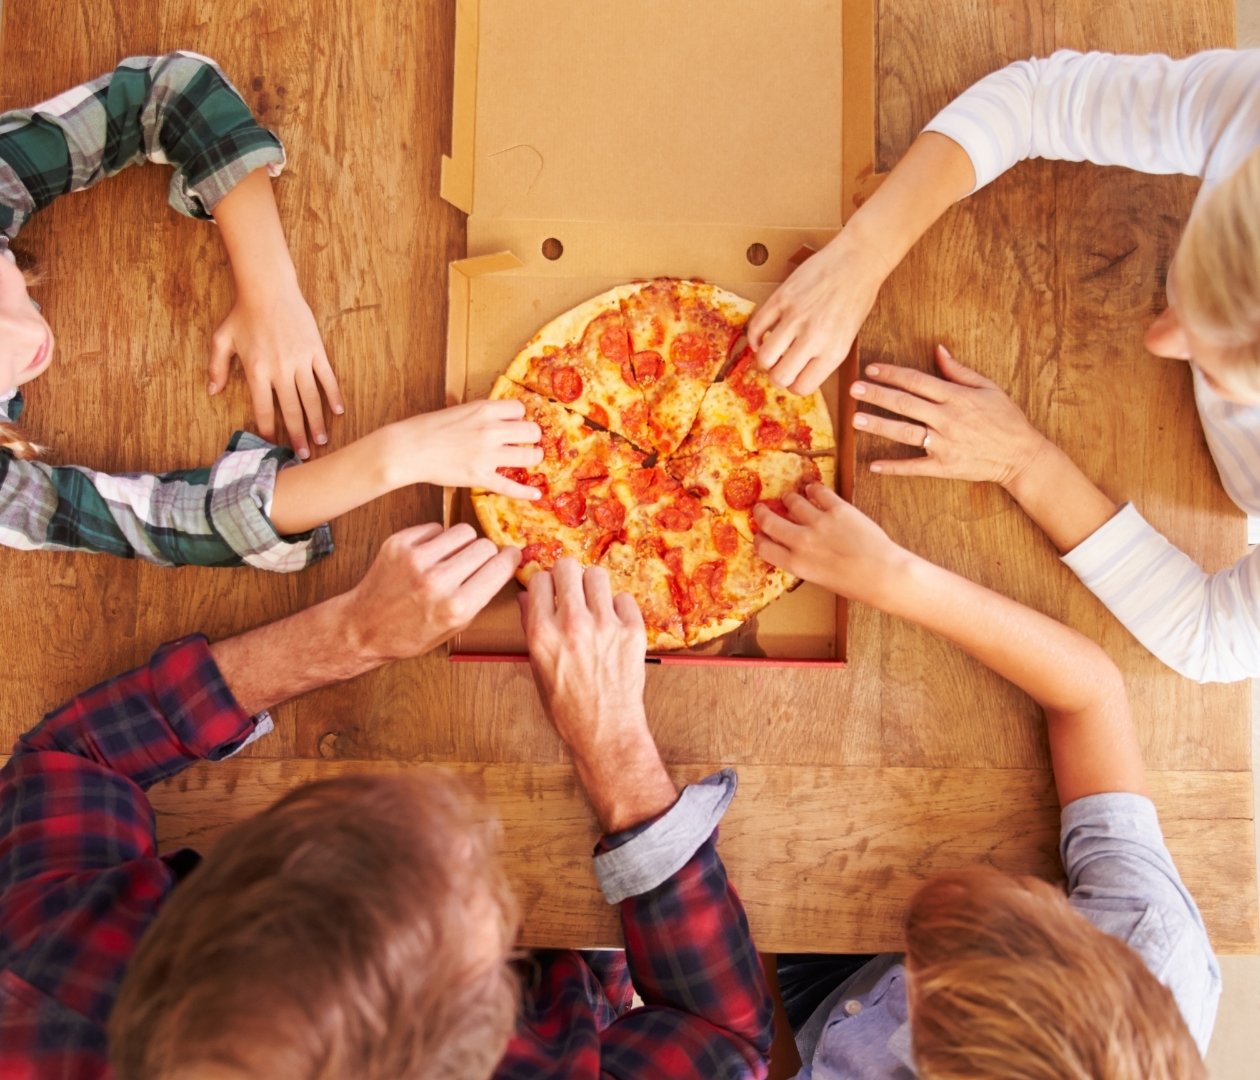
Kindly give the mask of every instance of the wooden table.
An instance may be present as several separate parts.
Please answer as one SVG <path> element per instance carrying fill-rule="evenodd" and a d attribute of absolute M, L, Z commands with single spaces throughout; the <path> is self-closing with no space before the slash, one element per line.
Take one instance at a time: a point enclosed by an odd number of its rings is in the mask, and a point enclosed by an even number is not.
<path fill-rule="evenodd" d="M 896 946 L 906 897 L 933 872 L 981 860 L 1008 870 L 1056 873 L 1057 819 L 1041 718 L 1029 700 L 946 644 L 856 605 L 850 613 L 850 662 L 846 671 L 650 669 L 647 700 L 658 743 L 681 779 L 735 763 L 742 786 L 723 828 L 723 852 L 763 949 L 878 950 Z M 285 138 L 292 164 L 277 190 L 291 246 L 350 407 L 333 428 L 336 445 L 440 401 L 447 261 L 463 254 L 462 217 L 437 198 L 439 161 L 448 139 L 454 3 L 346 4 L 330 0 L 71 0 L 55 5 L 7 0 L 0 46 L 0 108 L 28 104 L 108 68 L 122 55 L 187 47 L 218 57 L 259 115 Z M 1153 523 L 1213 570 L 1243 552 L 1245 523 L 1220 490 L 1197 425 L 1186 366 L 1152 359 L 1140 347 L 1141 328 L 1162 307 L 1165 269 L 1196 187 L 1191 181 L 1036 162 L 1024 165 L 948 214 L 891 279 L 864 334 L 865 358 L 927 364 L 935 340 L 995 379 L 1113 495 L 1136 500 Z M 28 391 L 28 430 L 57 459 L 117 470 L 189 466 L 209 461 L 250 414 L 242 379 L 213 401 L 204 392 L 208 337 L 231 304 L 229 268 L 215 231 L 165 209 L 166 169 L 135 170 L 40 214 L 20 238 L 49 271 L 39 295 L 60 339 L 60 361 Z M 432 655 L 279 708 L 276 733 L 233 762 L 193 769 L 153 793 L 165 843 L 207 845 L 220 829 L 303 780 L 363 768 L 393 770 L 451 762 L 492 798 L 505 822 L 507 858 L 523 897 L 529 944 L 615 942 L 617 930 L 588 870 L 593 823 L 521 664 L 455 665 Z M 1247 685 L 1197 687 L 1154 662 L 1057 561 L 1049 544 L 999 490 L 973 485 L 874 478 L 861 467 L 878 448 L 861 442 L 854 500 L 900 541 L 947 566 L 1056 616 L 1101 641 L 1125 670 L 1168 840 L 1222 953 L 1258 948 Z M 383 499 L 337 523 L 338 554 L 302 575 L 153 567 L 85 555 L 5 553 L 4 735 L 11 740 L 60 699 L 145 659 L 158 642 L 198 628 L 216 637 L 283 615 L 354 584 L 391 530 L 439 515 L 438 493 L 418 490 Z M 1011 59 L 1070 47 L 1181 53 L 1233 42 L 1232 2 L 1124 4 L 1091 0 L 929 3 L 925 0 L 854 0 L 854 18 L 874 15 L 875 165 L 889 169 L 930 115 L 977 77 Z M 856 93 L 873 86 L 848 70 Z"/>

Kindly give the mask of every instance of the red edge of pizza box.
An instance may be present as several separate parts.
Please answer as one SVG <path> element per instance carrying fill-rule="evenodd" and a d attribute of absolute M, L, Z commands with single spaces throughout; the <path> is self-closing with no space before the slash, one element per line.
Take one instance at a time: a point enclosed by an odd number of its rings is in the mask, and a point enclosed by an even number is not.
<path fill-rule="evenodd" d="M 581 0 L 457 0 L 451 155 L 443 160 L 441 195 L 467 214 L 467 257 L 450 264 L 446 386 L 447 405 L 483 397 L 527 340 L 551 318 L 618 283 L 661 276 L 705 279 L 761 304 L 803 257 L 833 236 L 873 170 L 874 113 L 870 6 L 831 0 L 784 4 L 779 0 L 643 0 L 634 4 L 591 4 Z M 697 650 L 658 654 L 662 663 L 843 666 L 847 652 L 847 604 L 806 583 L 771 604 L 744 627 Z M 448 647 L 452 660 L 521 660 L 526 653 L 513 583 Z M 823 387 L 837 435 L 837 476 L 841 494 L 849 498 L 854 477 L 848 384 L 857 365 L 853 357 Z M 467 491 L 445 491 L 444 521 L 477 523 Z"/>

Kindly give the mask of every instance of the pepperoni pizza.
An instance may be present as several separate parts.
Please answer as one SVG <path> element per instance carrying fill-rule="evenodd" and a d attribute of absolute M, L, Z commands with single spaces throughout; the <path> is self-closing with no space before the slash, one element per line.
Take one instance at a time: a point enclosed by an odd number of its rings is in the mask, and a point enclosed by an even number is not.
<path fill-rule="evenodd" d="M 834 485 L 834 434 L 821 394 L 799 397 L 774 386 L 756 366 L 742 336 L 752 303 L 705 282 L 658 279 L 616 287 L 556 318 L 534 336 L 495 384 L 490 397 L 519 399 L 542 432 L 543 462 L 534 469 L 500 470 L 542 492 L 539 501 L 524 502 L 481 490 L 473 491 L 474 508 L 486 534 L 497 543 L 522 547 L 521 582 L 566 554 L 609 570 L 615 590 L 634 594 L 645 616 L 650 647 L 665 651 L 697 645 L 733 630 L 799 581 L 756 556 L 752 540 L 756 527 L 750 511 L 759 502 L 783 514 L 783 496 L 819 481 Z"/>

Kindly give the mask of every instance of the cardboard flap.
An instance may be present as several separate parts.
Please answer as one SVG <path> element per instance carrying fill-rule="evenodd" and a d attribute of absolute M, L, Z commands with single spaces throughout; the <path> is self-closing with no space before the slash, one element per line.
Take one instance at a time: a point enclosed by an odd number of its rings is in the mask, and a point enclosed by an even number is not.
<path fill-rule="evenodd" d="M 835 229 L 842 223 L 842 0 L 783 3 L 779 0 L 642 0 L 633 4 L 583 4 L 579 18 L 572 0 L 460 0 L 457 37 L 453 149 L 443 168 L 443 197 L 477 216 L 514 219 L 763 225 Z"/>

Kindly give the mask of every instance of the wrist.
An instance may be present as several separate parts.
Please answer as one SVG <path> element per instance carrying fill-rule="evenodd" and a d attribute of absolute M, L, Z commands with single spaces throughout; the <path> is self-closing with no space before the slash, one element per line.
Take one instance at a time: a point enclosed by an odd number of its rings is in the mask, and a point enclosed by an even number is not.
<path fill-rule="evenodd" d="M 342 678 L 350 678 L 403 658 L 389 649 L 387 640 L 380 632 L 378 614 L 359 598 L 359 585 L 323 603 L 329 605 L 329 616 L 336 621 L 344 651 L 344 666 L 353 673 Z"/>
<path fill-rule="evenodd" d="M 677 799 L 677 789 L 669 775 L 644 720 L 640 730 L 622 733 L 619 737 L 596 744 L 570 745 L 576 772 L 605 834 L 615 834 L 654 818 L 669 809 Z"/>
<path fill-rule="evenodd" d="M 1024 448 L 1008 469 L 1006 475 L 999 478 L 998 484 L 1022 506 L 1043 486 L 1045 478 L 1053 469 L 1053 458 L 1060 452 L 1057 446 L 1044 436 L 1030 428 L 1029 436 L 1024 442 Z"/>

